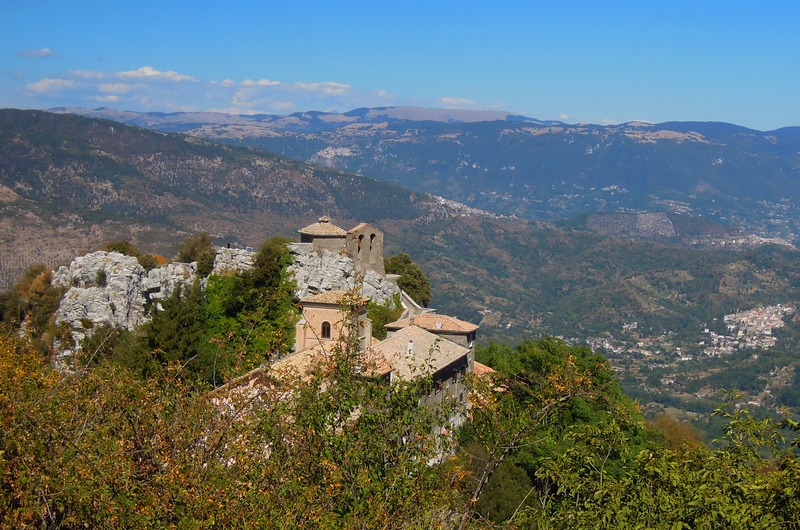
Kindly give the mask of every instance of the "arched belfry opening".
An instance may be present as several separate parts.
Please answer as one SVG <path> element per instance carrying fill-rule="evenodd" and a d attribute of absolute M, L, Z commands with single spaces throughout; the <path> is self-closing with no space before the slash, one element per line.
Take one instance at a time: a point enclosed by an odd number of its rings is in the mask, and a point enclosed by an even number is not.
<path fill-rule="evenodd" d="M 347 247 L 348 253 L 353 260 L 356 270 L 362 274 L 368 271 L 373 271 L 381 275 L 385 274 L 383 259 L 383 233 L 377 228 L 366 223 L 361 223 L 347 232 Z"/>

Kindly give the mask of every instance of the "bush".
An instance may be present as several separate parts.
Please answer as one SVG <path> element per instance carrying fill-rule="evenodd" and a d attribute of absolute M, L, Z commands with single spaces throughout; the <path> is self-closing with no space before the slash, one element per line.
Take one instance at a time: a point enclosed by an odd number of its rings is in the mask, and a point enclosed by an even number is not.
<path fill-rule="evenodd" d="M 107 252 L 118 252 L 125 255 L 135 257 L 140 257 L 140 250 L 127 240 L 118 240 L 105 243 L 100 249 Z"/>

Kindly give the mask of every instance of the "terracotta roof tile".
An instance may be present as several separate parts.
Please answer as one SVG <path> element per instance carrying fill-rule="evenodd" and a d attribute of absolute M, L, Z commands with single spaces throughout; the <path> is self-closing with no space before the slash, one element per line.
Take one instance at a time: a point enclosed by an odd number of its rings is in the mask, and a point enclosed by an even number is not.
<path fill-rule="evenodd" d="M 302 299 L 301 298 L 301 303 L 312 303 L 329 304 L 342 305 L 342 302 L 346 300 L 348 301 L 352 300 L 352 295 L 346 291 L 338 290 L 331 290 L 308 296 Z M 367 303 L 370 299 L 367 297 L 361 297 L 363 303 Z"/>
<path fill-rule="evenodd" d="M 384 360 L 380 363 L 378 368 L 384 370 L 378 374 L 394 371 L 396 375 L 409 380 L 424 374 L 426 370 L 438 371 L 469 353 L 469 349 L 448 340 L 443 339 L 417 326 L 409 326 L 388 337 L 378 344 L 369 348 L 368 352 Z M 409 341 L 413 341 L 412 354 L 407 356 Z"/>
<path fill-rule="evenodd" d="M 361 223 L 347 231 L 347 233 L 352 233 L 357 231 L 367 226 L 369 226 L 368 223 Z"/>
<path fill-rule="evenodd" d="M 329 217 L 324 216 L 319 218 L 317 223 L 314 223 L 298 230 L 298 232 L 305 235 L 320 236 L 332 236 L 345 237 L 347 232 L 343 229 L 331 223 Z"/>
<path fill-rule="evenodd" d="M 386 325 L 387 329 L 399 329 L 414 325 L 435 333 L 439 332 L 448 333 L 469 333 L 478 329 L 479 326 L 450 316 L 433 313 L 425 313 L 406 319 L 397 321 Z"/>
<path fill-rule="evenodd" d="M 495 373 L 495 370 L 488 366 L 483 364 L 476 361 L 474 364 L 474 374 L 477 376 L 481 376 L 493 373 Z"/>

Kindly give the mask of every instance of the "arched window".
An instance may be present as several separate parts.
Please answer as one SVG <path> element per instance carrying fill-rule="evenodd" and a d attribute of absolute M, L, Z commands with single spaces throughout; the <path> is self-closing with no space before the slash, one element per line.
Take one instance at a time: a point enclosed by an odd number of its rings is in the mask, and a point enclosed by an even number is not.
<path fill-rule="evenodd" d="M 329 322 L 325 321 L 323 321 L 321 327 L 321 338 L 331 338 L 331 326 Z"/>
<path fill-rule="evenodd" d="M 376 234 L 371 234 L 370 237 L 370 247 L 369 249 L 371 253 L 373 249 L 373 244 L 376 237 Z"/>
<path fill-rule="evenodd" d="M 364 237 L 363 235 L 359 235 L 357 245 L 357 253 L 360 254 L 362 245 L 362 242 Z"/>

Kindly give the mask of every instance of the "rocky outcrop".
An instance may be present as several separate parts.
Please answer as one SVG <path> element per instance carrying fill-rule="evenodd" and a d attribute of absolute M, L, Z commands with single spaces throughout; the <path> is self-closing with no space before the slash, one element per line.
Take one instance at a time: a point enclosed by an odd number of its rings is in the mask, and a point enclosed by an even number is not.
<path fill-rule="evenodd" d="M 232 248 L 219 248 L 214 262 L 214 266 L 212 274 L 229 274 L 248 270 L 252 269 L 256 253 L 251 250 Z"/>
<path fill-rule="evenodd" d="M 55 314 L 56 325 L 66 323 L 72 331 L 74 342 L 78 344 L 95 329 L 103 325 L 124 330 L 135 330 L 149 319 L 148 308 L 171 296 L 179 286 L 190 284 L 198 279 L 195 263 L 172 263 L 147 271 L 139 263 L 136 258 L 115 252 L 98 251 L 74 259 L 69 266 L 63 266 L 54 274 L 52 283 L 67 290 Z M 330 290 L 351 290 L 359 279 L 363 295 L 379 302 L 391 301 L 400 291 L 396 284 L 370 270 L 360 278 L 351 259 L 345 255 L 328 251 L 318 254 L 307 244 L 289 244 L 295 262 L 291 268 L 296 280 L 298 298 Z M 252 269 L 256 253 L 243 249 L 222 248 L 217 251 L 213 274 L 229 274 Z M 73 353 L 65 347 L 60 354 L 67 355 Z"/>
<path fill-rule="evenodd" d="M 360 282 L 362 294 L 379 303 L 391 301 L 400 291 L 396 284 L 388 280 L 383 276 L 373 271 L 368 271 L 362 275 L 358 274 L 351 259 L 342 253 L 336 253 L 326 250 L 321 253 L 314 251 L 310 243 L 294 243 L 289 246 L 294 262 L 290 269 L 294 274 L 297 287 L 296 296 L 301 299 L 307 296 L 330 290 L 349 290 L 355 287 L 356 283 Z"/>
<path fill-rule="evenodd" d="M 146 309 L 148 302 L 157 302 L 170 296 L 178 286 L 196 281 L 196 264 L 172 263 L 147 272 L 138 262 L 136 258 L 115 252 L 98 251 L 74 259 L 69 266 L 62 266 L 54 274 L 52 283 L 67 290 L 55 314 L 56 325 L 66 323 L 72 331 L 74 341 L 77 345 L 95 328 L 105 325 L 126 330 L 136 329 L 148 319 Z M 63 350 L 62 354 L 70 354 L 70 350 Z"/>

